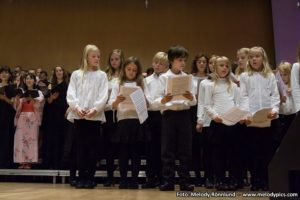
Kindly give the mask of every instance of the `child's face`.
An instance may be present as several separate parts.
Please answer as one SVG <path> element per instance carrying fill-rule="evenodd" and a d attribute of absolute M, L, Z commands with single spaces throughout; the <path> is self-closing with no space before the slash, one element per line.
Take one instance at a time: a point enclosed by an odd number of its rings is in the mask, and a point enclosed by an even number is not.
<path fill-rule="evenodd" d="M 33 87 L 35 83 L 34 79 L 33 79 L 29 76 L 27 76 L 25 80 L 26 85 L 28 88 L 32 88 Z"/>
<path fill-rule="evenodd" d="M 87 58 L 87 62 L 89 66 L 89 67 L 96 68 L 99 66 L 100 60 L 100 52 L 98 51 L 90 51 L 88 54 Z"/>
<path fill-rule="evenodd" d="M 62 80 L 63 78 L 64 73 L 62 68 L 60 67 L 56 67 L 55 70 L 55 74 L 57 79 Z"/>
<path fill-rule="evenodd" d="M 171 66 L 172 70 L 174 70 L 175 72 L 179 72 L 184 70 L 186 64 L 187 58 L 181 57 L 177 58 L 175 58 L 172 63 L 172 68 Z"/>
<path fill-rule="evenodd" d="M 3 81 L 8 81 L 8 80 L 10 76 L 10 74 L 6 71 L 2 71 L 0 75 L 0 79 Z"/>
<path fill-rule="evenodd" d="M 119 69 L 121 62 L 120 56 L 118 54 L 114 53 L 113 53 L 110 58 L 110 65 L 115 69 Z"/>
<path fill-rule="evenodd" d="M 281 72 L 279 72 L 282 79 L 285 84 L 288 84 L 289 82 L 289 78 L 290 80 L 289 75 L 290 74 L 283 72 L 279 71 Z"/>
<path fill-rule="evenodd" d="M 199 72 L 205 72 L 207 64 L 207 62 L 205 58 L 206 57 L 201 57 L 196 61 L 196 65 Z"/>
<path fill-rule="evenodd" d="M 210 58 L 209 61 L 209 70 L 212 72 L 214 72 L 214 64 L 215 58 Z"/>
<path fill-rule="evenodd" d="M 125 68 L 125 73 L 127 80 L 131 81 L 135 80 L 137 73 L 138 69 L 137 71 L 137 66 L 133 63 L 129 63 Z"/>
<path fill-rule="evenodd" d="M 263 59 L 262 54 L 259 52 L 252 52 L 249 56 L 249 62 L 253 69 L 257 71 L 260 71 L 262 69 Z"/>
<path fill-rule="evenodd" d="M 216 72 L 220 78 L 224 78 L 228 75 L 229 71 L 229 67 L 226 61 L 220 60 L 221 61 L 216 61 Z"/>
<path fill-rule="evenodd" d="M 248 60 L 248 56 L 244 53 L 237 53 L 237 59 L 239 67 L 243 68 L 242 69 L 246 68 L 246 67 Z"/>
<path fill-rule="evenodd" d="M 163 72 L 167 69 L 167 65 L 161 61 L 155 60 L 155 62 L 154 60 L 152 64 L 154 72 L 154 73 L 159 74 Z"/>

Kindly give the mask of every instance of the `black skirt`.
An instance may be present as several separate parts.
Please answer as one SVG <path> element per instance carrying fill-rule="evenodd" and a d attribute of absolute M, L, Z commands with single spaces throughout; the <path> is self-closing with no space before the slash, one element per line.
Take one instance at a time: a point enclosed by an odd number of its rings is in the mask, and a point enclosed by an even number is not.
<path fill-rule="evenodd" d="M 151 140 L 151 136 L 147 123 L 140 124 L 139 120 L 137 119 L 123 119 L 125 120 L 120 120 L 117 125 L 117 130 L 112 135 L 112 142 L 116 143 L 131 144 L 141 142 L 147 142 Z"/>

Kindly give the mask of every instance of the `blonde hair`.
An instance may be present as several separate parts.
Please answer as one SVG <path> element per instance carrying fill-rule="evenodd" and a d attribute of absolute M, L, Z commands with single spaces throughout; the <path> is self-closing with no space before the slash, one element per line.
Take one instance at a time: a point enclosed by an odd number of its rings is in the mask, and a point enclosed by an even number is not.
<path fill-rule="evenodd" d="M 99 48 L 95 45 L 91 44 L 89 44 L 85 46 L 83 52 L 82 58 L 81 61 L 80 70 L 82 70 L 84 74 L 86 72 L 88 68 L 88 64 L 87 60 L 88 54 L 92 51 L 98 51 L 100 54 L 100 52 Z M 99 64 L 97 67 L 98 71 L 100 68 Z"/>
<path fill-rule="evenodd" d="M 164 52 L 157 52 L 154 56 L 152 60 L 154 62 L 160 62 L 167 66 L 169 66 L 168 55 Z"/>
<path fill-rule="evenodd" d="M 216 56 L 214 63 L 214 72 L 211 74 L 210 75 L 211 80 L 215 82 L 216 85 L 216 81 L 220 78 L 218 74 L 217 73 L 218 62 L 223 61 L 225 61 L 227 66 L 229 70 L 228 69 L 228 73 L 225 78 L 228 85 L 227 91 L 229 92 L 231 91 L 232 83 L 230 75 L 231 73 L 231 65 L 230 61 L 227 57 L 223 56 Z"/>
<path fill-rule="evenodd" d="M 108 65 L 106 69 L 105 70 L 106 74 L 107 73 L 108 80 L 110 81 L 113 77 L 114 74 L 118 71 L 120 71 L 124 63 L 124 54 L 122 50 L 120 49 L 115 49 L 109 54 L 108 59 Z M 115 54 L 119 56 L 120 58 L 120 65 L 118 69 L 115 69 L 111 66 L 110 59 L 113 54 Z"/>
<path fill-rule="evenodd" d="M 289 89 L 291 87 L 290 80 L 291 74 L 291 70 L 292 66 L 291 63 L 283 61 L 278 65 L 277 69 L 279 72 L 288 74 L 289 82 L 288 80 L 288 85 Z"/>
<path fill-rule="evenodd" d="M 249 61 L 250 59 L 251 54 L 256 53 L 260 53 L 262 56 L 263 61 L 262 64 L 263 65 L 261 70 L 260 71 L 260 72 L 265 78 L 269 76 L 269 75 L 273 73 L 271 68 L 269 64 L 267 55 L 265 51 L 262 47 L 254 47 L 250 48 L 248 56 L 249 56 Z M 255 71 L 251 65 L 250 62 L 248 62 L 247 67 L 247 71 L 250 76 L 253 75 L 254 71 Z"/>
<path fill-rule="evenodd" d="M 244 47 L 242 48 L 241 48 L 237 50 L 237 56 L 240 54 L 245 54 L 248 60 L 248 56 L 250 49 L 245 47 Z M 238 66 L 235 71 L 235 74 L 238 75 L 239 75 L 245 71 L 246 71 L 246 66 L 244 69 L 242 68 L 238 65 Z"/>

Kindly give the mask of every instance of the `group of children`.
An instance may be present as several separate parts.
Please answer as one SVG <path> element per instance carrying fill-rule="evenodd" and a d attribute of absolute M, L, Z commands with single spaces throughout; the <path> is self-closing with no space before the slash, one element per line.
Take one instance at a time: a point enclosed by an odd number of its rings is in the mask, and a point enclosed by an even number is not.
<path fill-rule="evenodd" d="M 9 68 L 3 66 L 0 70 L 1 87 L 5 87 L 4 93 L 0 95 L 0 107 L 1 111 L 0 120 L 1 139 L 0 164 L 8 160 L 12 148 L 14 163 L 20 163 L 19 168 L 30 169 L 32 163 L 38 163 L 39 130 L 43 120 L 46 124 L 43 130 L 44 161 L 54 168 L 60 168 L 67 158 L 71 161 L 70 184 L 78 188 L 94 188 L 96 184 L 94 178 L 97 161 L 105 157 L 107 165 L 107 180 L 103 185 L 108 188 L 114 184 L 113 173 L 115 169 L 114 160 L 118 159 L 120 175 L 119 189 L 139 189 L 138 177 L 140 168 L 141 145 L 144 149 L 147 161 L 146 170 L 147 179 L 141 188 L 154 188 L 158 186 L 161 191 L 171 191 L 175 189 L 176 180 L 175 175 L 177 170 L 180 190 L 193 191 L 195 185 L 225 191 L 244 188 L 248 170 L 251 174 L 251 191 L 268 190 L 268 165 L 300 108 L 299 62 L 292 67 L 288 62 L 281 62 L 276 71 L 276 77 L 269 65 L 267 55 L 263 47 L 242 48 L 237 51 L 237 67 L 234 74 L 228 57 L 214 55 L 209 58 L 203 54 L 196 55 L 192 64 L 192 81 L 190 89 L 181 94 L 183 100 L 178 101 L 175 96 L 167 92 L 167 83 L 169 79 L 189 75 L 184 72 L 189 52 L 180 45 L 170 47 L 167 53 L 163 52 L 156 53 L 153 59 L 153 73 L 143 79 L 141 62 L 134 56 L 125 59 L 122 50 L 116 49 L 110 53 L 106 72 L 100 71 L 100 51 L 96 45 L 87 45 L 83 52 L 80 68 L 72 73 L 69 83 L 66 71 L 61 67 L 55 67 L 47 92 L 38 91 L 38 97 L 8 96 L 11 76 Z M 268 115 L 272 125 L 264 127 L 251 126 L 253 120 L 251 114 L 243 117 L 235 125 L 226 125 L 222 116 L 234 106 L 253 113 L 264 108 L 270 108 Z M 125 87 L 139 88 L 143 91 L 148 110 L 148 117 L 145 122 L 141 122 L 137 111 L 131 100 L 122 92 Z M 25 90 L 35 90 L 36 77 L 29 73 L 25 78 Z M 195 171 L 195 181 L 191 184 L 190 171 Z M 131 178 L 128 176 L 130 159 Z M 76 179 L 76 169 L 80 173 Z M 178 159 L 179 165 L 175 164 Z"/>

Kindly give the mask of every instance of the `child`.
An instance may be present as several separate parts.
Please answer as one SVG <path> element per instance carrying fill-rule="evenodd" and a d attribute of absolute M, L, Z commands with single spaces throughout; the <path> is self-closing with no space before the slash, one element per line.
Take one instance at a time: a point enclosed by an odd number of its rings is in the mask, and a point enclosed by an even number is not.
<path fill-rule="evenodd" d="M 76 131 L 77 161 L 79 173 L 79 180 L 77 183 L 76 188 L 87 188 L 91 189 L 95 187 L 95 183 L 93 180 L 95 171 L 97 156 L 97 150 L 99 138 L 101 135 L 101 122 L 105 122 L 104 109 L 108 95 L 108 83 L 106 74 L 100 70 L 100 51 L 97 46 L 89 44 L 84 47 L 80 69 L 75 71 L 72 73 L 67 93 L 67 101 L 71 109 L 67 117 L 67 119 L 74 122 L 74 128 Z"/>
<path fill-rule="evenodd" d="M 149 106 L 148 113 L 149 117 L 148 118 L 148 124 L 150 129 L 151 135 L 151 140 L 146 146 L 147 168 L 147 179 L 146 183 L 141 188 L 154 188 L 160 184 L 161 178 L 161 162 L 160 158 L 161 150 L 160 148 L 161 144 L 161 121 L 162 117 L 160 111 L 160 103 L 155 101 L 158 97 L 159 85 L 159 78 L 167 69 L 169 64 L 166 52 L 157 52 L 153 58 L 152 64 L 154 72 L 153 74 L 144 79 L 144 90 L 147 101 Z"/>
<path fill-rule="evenodd" d="M 236 84 L 232 82 L 230 77 L 231 71 L 229 59 L 223 56 L 221 57 L 217 57 L 214 64 L 214 73 L 210 77 L 212 81 L 207 83 L 205 86 L 205 90 L 204 109 L 212 120 L 210 126 L 212 133 L 212 140 L 213 150 L 212 154 L 213 158 L 213 166 L 215 174 L 216 174 L 217 190 L 223 190 L 221 191 L 231 190 L 235 190 L 235 183 L 232 182 L 228 184 L 225 179 L 226 163 L 229 162 L 229 171 L 233 180 L 235 173 L 234 169 L 238 165 L 237 160 L 236 152 L 233 151 L 238 149 L 235 142 L 236 130 L 236 126 L 228 126 L 222 123 L 222 118 L 221 116 L 231 108 L 238 105 L 239 98 L 239 93 L 238 88 Z"/>
<path fill-rule="evenodd" d="M 138 178 L 140 163 L 140 157 L 139 150 L 138 146 L 139 142 L 143 140 L 143 135 L 140 122 L 139 121 L 137 113 L 134 107 L 124 108 L 122 110 L 120 104 L 126 99 L 121 93 L 119 95 L 120 87 L 125 86 L 138 86 L 142 88 L 143 81 L 142 76 L 142 67 L 139 61 L 136 57 L 129 57 L 125 61 L 120 74 L 120 81 L 119 85 L 115 85 L 112 90 L 111 96 L 109 102 L 113 109 L 117 109 L 117 118 L 118 122 L 117 126 L 117 130 L 112 137 L 112 141 L 119 144 L 119 162 L 120 176 L 121 176 L 119 188 L 122 189 L 139 189 Z M 129 157 L 131 157 L 131 166 L 132 178 L 130 182 L 128 182 L 127 177 L 128 165 Z"/>
<path fill-rule="evenodd" d="M 298 48 L 297 62 L 293 64 L 291 74 L 291 85 L 292 97 L 296 108 L 296 112 L 299 112 L 300 108 L 300 42 Z"/>
<path fill-rule="evenodd" d="M 9 168 L 12 166 L 13 160 L 13 148 L 14 128 L 14 120 L 15 112 L 13 108 L 13 94 L 11 97 L 11 90 L 14 91 L 14 88 L 12 84 L 12 75 L 9 67 L 7 66 L 1 66 L 0 69 L 0 88 L 3 89 L 4 93 L 0 95 L 0 133 L 1 131 L 0 138 L 0 168 Z"/>
<path fill-rule="evenodd" d="M 115 143 L 112 143 L 112 138 L 111 138 L 113 134 L 116 130 L 117 124 L 115 118 L 115 111 L 113 111 L 111 107 L 107 102 L 105 109 L 106 124 L 105 122 L 103 125 L 104 155 L 106 159 L 107 175 L 107 179 L 105 183 L 104 182 L 104 187 L 111 187 L 114 182 L 113 178 L 114 164 L 114 160 L 116 156 L 118 147 Z M 119 83 L 119 76 L 121 68 L 124 62 L 124 55 L 122 50 L 118 49 L 114 49 L 109 55 L 108 64 L 106 71 L 108 79 L 108 99 L 110 98 L 111 90 L 112 92 L 113 85 L 118 85 Z"/>
<path fill-rule="evenodd" d="M 190 177 L 189 170 L 192 153 L 192 126 L 190 118 L 190 107 L 196 104 L 196 99 L 194 95 L 192 95 L 191 91 L 187 91 L 182 95 L 187 99 L 183 102 L 174 104 L 168 103 L 172 105 L 166 106 L 165 104 L 171 101 L 173 97 L 171 94 L 165 94 L 167 80 L 169 77 L 182 76 L 187 76 L 183 71 L 186 64 L 188 53 L 184 47 L 178 45 L 176 46 L 172 46 L 168 51 L 168 58 L 170 65 L 170 69 L 164 74 L 159 77 L 160 81 L 160 89 L 158 101 L 160 101 L 163 107 L 162 110 L 163 113 L 162 118 L 162 138 L 161 142 L 162 174 L 164 182 L 160 187 L 161 191 L 174 191 L 175 165 L 176 153 L 181 164 L 177 170 L 180 177 L 180 190 L 189 191 L 193 191 L 194 187 L 188 183 Z"/>
<path fill-rule="evenodd" d="M 15 103 L 16 112 L 15 121 L 16 129 L 14 141 L 14 163 L 20 163 L 19 169 L 30 169 L 32 164 L 38 162 L 38 143 L 39 127 L 41 124 L 41 114 L 40 112 L 44 98 L 41 91 L 38 91 L 39 96 L 35 98 L 29 97 L 22 97 L 16 96 Z M 29 91 L 35 89 L 36 89 L 36 78 L 34 74 L 27 74 L 25 80 L 25 91 Z"/>
<path fill-rule="evenodd" d="M 279 115 L 282 126 L 281 132 L 280 136 L 277 137 L 277 143 L 275 147 L 274 152 L 278 148 L 281 142 L 288 130 L 296 115 L 296 110 L 295 105 L 293 99 L 291 95 L 291 80 L 290 82 L 291 74 L 291 64 L 287 62 L 281 62 L 277 68 L 279 75 L 280 73 L 281 80 L 279 80 L 284 86 L 283 90 L 287 89 L 287 90 L 283 92 L 286 94 L 281 94 L 281 100 L 280 104 Z"/>
<path fill-rule="evenodd" d="M 197 105 L 191 107 L 192 122 L 193 138 L 193 166 L 195 173 L 196 178 L 195 179 L 195 186 L 201 186 L 204 182 L 201 176 L 200 172 L 201 168 L 201 164 L 203 164 L 203 134 L 199 134 L 196 129 L 197 119 Z M 208 68 L 208 60 L 209 60 L 207 56 L 199 53 L 195 57 L 192 64 L 192 69 L 191 73 L 193 76 L 193 86 L 195 90 L 193 93 L 194 93 L 198 99 L 198 95 L 199 87 L 202 81 L 206 79 L 208 74 L 209 69 Z"/>
<path fill-rule="evenodd" d="M 237 59 L 238 65 L 235 71 L 235 74 L 238 79 L 239 79 L 240 75 L 245 71 L 246 71 L 248 59 L 249 48 L 247 48 L 243 47 L 245 48 L 240 48 L 237 52 Z"/>
<path fill-rule="evenodd" d="M 48 167 L 54 169 L 60 169 L 62 163 L 63 149 L 66 132 L 68 124 L 67 120 L 65 118 L 65 114 L 68 107 L 66 99 L 66 95 L 68 87 L 68 77 L 66 72 L 63 67 L 59 66 L 54 68 L 52 76 L 51 85 L 49 85 L 50 93 L 47 99 L 48 107 L 47 111 L 46 124 L 46 131 L 44 135 L 44 145 L 46 145 L 46 149 L 44 157 Z"/>
<path fill-rule="evenodd" d="M 248 147 L 251 156 L 250 161 L 252 166 L 251 169 L 251 190 L 256 191 L 260 189 L 264 190 L 268 190 L 268 174 L 267 167 L 272 155 L 272 147 L 273 131 L 272 127 L 277 127 L 279 122 L 277 119 L 278 118 L 279 106 L 280 100 L 276 81 L 275 77 L 269 65 L 267 55 L 265 51 L 262 47 L 252 47 L 249 52 L 249 61 L 246 72 L 242 73 L 240 79 L 241 99 L 240 103 L 242 108 L 253 113 L 263 108 L 273 108 L 268 115 L 268 118 L 273 119 L 270 127 L 261 128 L 255 127 L 248 127 L 249 134 Z M 245 124 L 251 124 L 251 117 L 245 120 Z"/>

